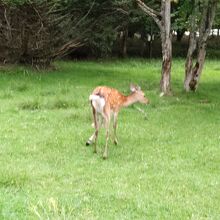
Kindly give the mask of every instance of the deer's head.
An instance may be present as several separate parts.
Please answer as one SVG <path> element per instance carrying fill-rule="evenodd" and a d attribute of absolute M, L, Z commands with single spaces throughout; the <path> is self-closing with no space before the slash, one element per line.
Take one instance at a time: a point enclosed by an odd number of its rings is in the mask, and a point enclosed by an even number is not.
<path fill-rule="evenodd" d="M 142 103 L 143 104 L 149 104 L 149 100 L 145 97 L 145 93 L 141 90 L 140 86 L 132 84 L 130 86 L 130 90 L 138 102 Z"/>

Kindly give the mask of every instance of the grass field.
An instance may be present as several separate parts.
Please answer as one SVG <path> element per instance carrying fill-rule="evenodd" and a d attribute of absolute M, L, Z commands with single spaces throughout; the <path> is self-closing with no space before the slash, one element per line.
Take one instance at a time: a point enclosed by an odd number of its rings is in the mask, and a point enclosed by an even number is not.
<path fill-rule="evenodd" d="M 184 60 L 174 60 L 172 78 L 173 96 L 160 98 L 158 87 L 160 76 L 160 61 L 126 60 L 127 61 L 81 62 L 57 62 L 55 71 L 36 72 L 20 67 L 0 68 L 0 219 L 99 219 L 210 219 L 220 219 L 220 62 L 207 60 L 199 89 L 196 93 L 185 94 L 182 89 L 184 70 Z M 91 126 L 92 118 L 88 97 L 93 88 L 98 85 L 107 85 L 116 88 L 128 95 L 130 82 L 138 83 L 146 93 L 151 102 L 150 106 L 136 105 L 146 112 L 147 118 L 133 106 L 123 109 L 119 114 L 118 133 L 119 145 L 115 146 L 110 140 L 109 147 L 109 157 L 106 161 L 102 159 L 102 152 L 105 141 L 103 129 L 98 139 L 98 154 L 93 154 L 93 148 L 84 146 L 86 141 L 93 131 Z"/>

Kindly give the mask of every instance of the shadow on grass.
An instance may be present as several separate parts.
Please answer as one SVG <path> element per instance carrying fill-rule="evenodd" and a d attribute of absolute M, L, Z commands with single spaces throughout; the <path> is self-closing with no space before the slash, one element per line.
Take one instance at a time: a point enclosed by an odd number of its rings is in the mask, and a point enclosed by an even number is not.
<path fill-rule="evenodd" d="M 19 104 L 18 108 L 22 110 L 38 110 L 42 108 L 40 103 L 38 102 L 40 101 L 34 100 L 30 101 L 26 101 Z"/>
<path fill-rule="evenodd" d="M 56 100 L 52 100 L 47 103 L 46 104 L 38 100 L 31 100 L 25 101 L 21 103 L 19 103 L 18 108 L 22 110 L 43 110 L 48 109 L 46 110 L 64 109 L 68 109 L 72 108 L 76 109 L 80 108 L 80 106 L 78 102 L 75 102 L 63 99 L 54 99 Z"/>
<path fill-rule="evenodd" d="M 5 173 L 1 173 L 0 178 L 0 187 L 9 187 L 9 188 L 11 187 L 22 188 L 28 180 L 28 178 L 26 174 L 24 173 L 19 173 L 3 172 Z"/>

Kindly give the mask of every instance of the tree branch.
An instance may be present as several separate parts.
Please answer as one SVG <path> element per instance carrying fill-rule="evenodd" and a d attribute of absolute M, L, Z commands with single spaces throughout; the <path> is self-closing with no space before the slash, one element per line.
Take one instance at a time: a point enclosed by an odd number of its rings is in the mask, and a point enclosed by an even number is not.
<path fill-rule="evenodd" d="M 9 42 L 12 38 L 11 25 L 7 17 L 7 9 L 5 8 L 4 12 L 4 16 L 7 26 L 8 33 L 7 34 Z"/>
<path fill-rule="evenodd" d="M 203 9 L 201 22 L 200 27 L 199 34 L 200 38 L 200 42 L 201 40 L 206 41 L 210 33 L 214 19 L 215 15 L 215 13 L 217 6 L 217 0 L 210 0 L 207 2 L 207 6 L 206 4 Z"/>
<path fill-rule="evenodd" d="M 63 45 L 63 46 L 53 53 L 53 55 L 51 56 L 53 59 L 57 57 L 61 57 L 65 56 L 68 52 L 69 50 L 73 50 L 75 47 L 75 49 L 80 47 L 84 45 L 86 43 L 82 42 L 78 41 L 78 43 L 76 39 L 75 39 L 71 41 L 70 41 Z"/>
<path fill-rule="evenodd" d="M 94 4 L 95 4 L 95 0 L 94 0 L 91 5 L 91 6 L 87 12 L 77 23 L 74 27 L 75 28 L 88 16 L 93 8 Z"/>
<path fill-rule="evenodd" d="M 162 26 L 160 18 L 161 18 L 161 13 L 160 13 L 146 5 L 143 1 L 139 0 L 136 0 L 137 3 L 139 7 L 143 11 L 148 15 L 153 18 L 156 23 L 159 26 L 160 30 Z"/>

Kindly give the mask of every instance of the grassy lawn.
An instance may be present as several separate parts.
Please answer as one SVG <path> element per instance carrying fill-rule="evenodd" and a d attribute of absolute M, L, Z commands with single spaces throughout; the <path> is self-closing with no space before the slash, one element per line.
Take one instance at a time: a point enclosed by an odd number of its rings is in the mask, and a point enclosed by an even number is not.
<path fill-rule="evenodd" d="M 56 63 L 57 70 L 39 73 L 20 67 L 0 68 L 0 219 L 125 219 L 220 219 L 220 62 L 208 60 L 203 73 L 199 90 L 195 93 L 183 93 L 184 60 L 174 60 L 172 78 L 173 96 L 160 98 L 158 89 L 161 61 L 127 60 L 125 61 L 93 62 L 60 62 Z M 118 133 L 119 145 L 115 146 L 110 140 L 109 145 L 109 157 L 106 161 L 102 159 L 102 153 L 105 141 L 103 128 L 98 141 L 98 154 L 93 154 L 92 146 L 86 147 L 85 143 L 93 132 L 91 111 L 88 99 L 90 92 L 98 85 L 107 85 L 118 89 L 125 94 L 129 94 L 129 87 L 130 81 L 139 84 L 145 92 L 151 102 L 150 106 L 136 105 L 147 113 L 147 119 L 133 106 L 124 109 L 119 113 Z"/>

